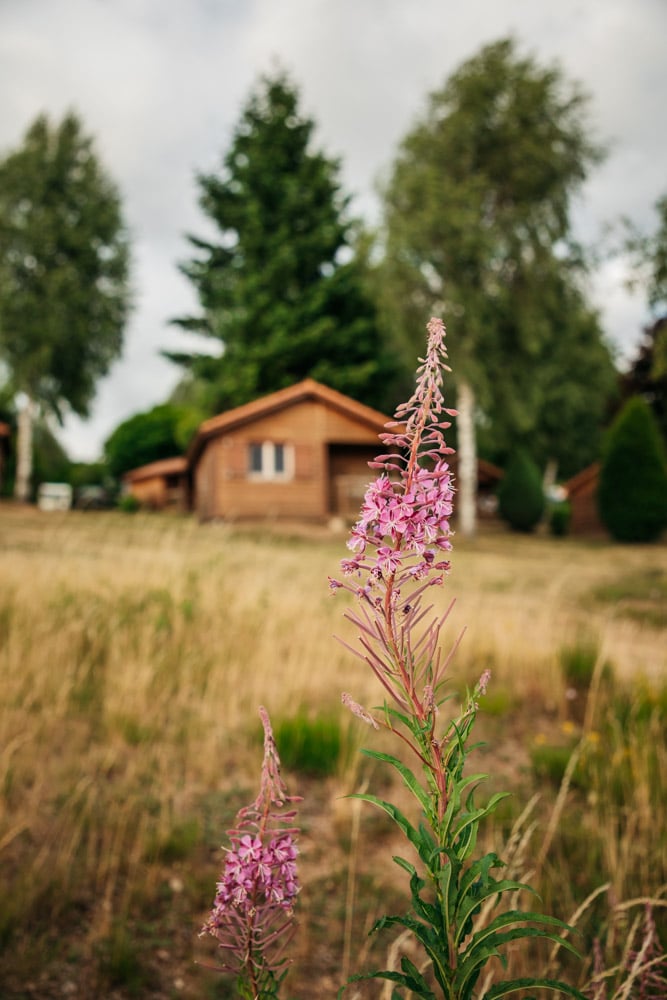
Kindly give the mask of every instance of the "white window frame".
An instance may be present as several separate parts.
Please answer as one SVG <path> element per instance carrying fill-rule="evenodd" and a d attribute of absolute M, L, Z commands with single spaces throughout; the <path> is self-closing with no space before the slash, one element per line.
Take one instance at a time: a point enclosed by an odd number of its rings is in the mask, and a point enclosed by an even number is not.
<path fill-rule="evenodd" d="M 281 441 L 249 441 L 247 448 L 248 463 L 247 468 L 248 480 L 260 482 L 286 482 L 292 480 L 294 476 L 294 450 L 292 445 Z M 253 470 L 251 466 L 252 448 L 261 448 L 261 469 Z M 283 466 L 282 470 L 276 468 L 277 449 L 282 448 Z"/>

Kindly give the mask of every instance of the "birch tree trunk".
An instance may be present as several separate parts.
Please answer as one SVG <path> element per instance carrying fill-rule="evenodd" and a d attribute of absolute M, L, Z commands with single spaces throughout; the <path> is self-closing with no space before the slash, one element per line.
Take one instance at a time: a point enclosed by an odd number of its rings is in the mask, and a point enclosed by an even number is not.
<path fill-rule="evenodd" d="M 31 482 L 33 467 L 33 424 L 35 408 L 34 402 L 30 396 L 24 394 L 24 401 L 19 407 L 17 426 L 17 445 L 16 468 L 14 495 L 16 500 L 27 503 L 30 498 Z"/>
<path fill-rule="evenodd" d="M 459 378 L 456 407 L 458 412 L 457 422 L 458 438 L 458 530 L 465 536 L 474 536 L 476 529 L 477 463 L 475 427 L 474 423 L 475 397 L 471 385 L 465 380 Z"/>

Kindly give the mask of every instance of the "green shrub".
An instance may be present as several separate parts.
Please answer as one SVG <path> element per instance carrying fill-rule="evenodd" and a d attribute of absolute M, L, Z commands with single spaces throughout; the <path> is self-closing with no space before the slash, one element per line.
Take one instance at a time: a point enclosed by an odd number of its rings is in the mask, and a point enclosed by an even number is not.
<path fill-rule="evenodd" d="M 573 645 L 563 646 L 559 651 L 559 658 L 562 675 L 566 685 L 581 690 L 586 690 L 590 687 L 598 658 L 599 650 L 597 642 L 592 639 L 580 642 Z M 609 666 L 605 665 L 605 670 L 608 674 L 611 672 Z"/>
<path fill-rule="evenodd" d="M 601 520 L 615 540 L 623 542 L 649 542 L 657 540 L 667 525 L 667 464 L 662 442 L 656 421 L 647 403 L 639 397 L 633 397 L 624 407 L 609 430 L 602 459 L 597 499 Z"/>
<path fill-rule="evenodd" d="M 312 717 L 304 711 L 299 711 L 296 715 L 279 721 L 275 727 L 275 737 L 283 767 L 311 776 L 324 777 L 336 774 L 345 752 L 350 752 L 349 741 L 343 738 L 340 720 L 333 716 L 318 716 Z"/>
<path fill-rule="evenodd" d="M 541 519 L 545 504 L 543 489 L 539 470 L 527 453 L 518 449 L 511 458 L 498 491 L 499 514 L 515 531 L 531 532 Z"/>
<path fill-rule="evenodd" d="M 540 782 L 548 782 L 557 787 L 561 784 L 572 755 L 573 749 L 572 745 L 552 745 L 535 743 L 530 750 L 530 756 L 532 769 L 535 776 Z"/>
<path fill-rule="evenodd" d="M 137 996 L 144 995 L 149 979 L 147 971 L 144 967 L 139 943 L 128 928 L 122 924 L 116 923 L 108 936 L 100 944 L 100 970 L 110 986 L 123 988 L 127 996 Z"/>
<path fill-rule="evenodd" d="M 161 862 L 168 864 L 184 860 L 193 854 L 201 840 L 201 831 L 198 819 L 190 818 L 174 824 L 168 832 L 161 836 L 156 836 L 149 845 L 146 854 L 148 860 Z"/>
<path fill-rule="evenodd" d="M 568 501 L 561 501 L 554 504 L 551 509 L 549 517 L 549 527 L 552 535 L 558 537 L 563 537 L 568 533 L 571 516 L 571 507 Z"/>
<path fill-rule="evenodd" d="M 141 505 L 139 500 L 133 494 L 126 494 L 120 498 L 118 502 L 118 508 L 125 513 L 135 513 L 139 510 Z"/>

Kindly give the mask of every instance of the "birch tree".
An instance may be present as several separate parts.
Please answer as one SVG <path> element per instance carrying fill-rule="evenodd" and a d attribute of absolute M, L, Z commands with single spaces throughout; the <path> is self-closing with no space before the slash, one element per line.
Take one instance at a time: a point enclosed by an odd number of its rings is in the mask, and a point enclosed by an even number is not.
<path fill-rule="evenodd" d="M 415 348 L 411 338 L 431 313 L 444 318 L 453 368 L 457 374 L 459 447 L 459 530 L 470 535 L 475 531 L 476 460 L 475 447 L 476 418 L 481 412 L 491 421 L 499 418 L 497 400 L 510 396 L 515 372 L 523 376 L 542 355 L 555 330 L 540 302 L 539 288 L 545 272 L 559 271 L 567 281 L 575 281 L 577 250 L 571 237 L 570 214 L 572 199 L 603 152 L 591 139 L 587 116 L 588 100 L 576 85 L 566 81 L 558 67 L 541 68 L 532 58 L 520 57 L 512 40 L 504 39 L 487 46 L 458 69 L 442 88 L 430 95 L 426 110 L 403 140 L 383 191 L 383 298 L 387 324 L 392 324 L 394 338 Z"/>
<path fill-rule="evenodd" d="M 23 502 L 30 497 L 32 468 L 32 424 L 38 410 L 62 420 L 67 408 L 85 418 L 98 381 L 121 351 L 124 328 L 130 305 L 128 240 L 117 189 L 104 170 L 78 117 L 70 112 L 56 126 L 40 115 L 28 129 L 21 146 L 0 161 L 0 357 L 16 395 L 19 412 L 15 496 Z"/>

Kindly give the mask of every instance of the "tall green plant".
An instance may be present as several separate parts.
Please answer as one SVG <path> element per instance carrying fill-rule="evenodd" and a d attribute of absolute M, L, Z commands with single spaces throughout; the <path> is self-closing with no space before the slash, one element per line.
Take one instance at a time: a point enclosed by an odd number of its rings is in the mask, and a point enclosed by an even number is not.
<path fill-rule="evenodd" d="M 651 542 L 656 540 L 667 526 L 667 463 L 663 443 L 654 417 L 647 403 L 641 397 L 633 397 L 623 408 L 610 429 L 602 460 L 597 498 L 600 517 L 614 539 L 623 542 Z"/>
<path fill-rule="evenodd" d="M 495 852 L 474 858 L 479 826 L 505 796 L 498 792 L 480 807 L 474 797 L 485 774 L 466 774 L 467 759 L 476 745 L 470 742 L 480 697 L 485 693 L 490 674 L 486 670 L 460 712 L 442 726 L 441 719 L 450 697 L 445 690 L 446 668 L 457 646 L 443 657 L 438 639 L 450 609 L 440 617 L 426 601 L 431 586 L 442 586 L 447 570 L 453 493 L 444 433 L 449 426 L 441 388 L 446 356 L 442 321 L 430 320 L 427 356 L 419 369 L 417 387 L 410 401 L 397 409 L 396 419 L 405 429 L 380 436 L 387 452 L 374 463 L 381 474 L 368 488 L 359 520 L 352 530 L 349 546 L 353 555 L 341 564 L 346 581 L 331 580 L 332 590 L 345 589 L 356 597 L 357 607 L 345 614 L 359 631 L 358 645 L 350 649 L 373 670 L 386 695 L 383 707 L 368 711 L 344 693 L 343 700 L 352 712 L 375 729 L 383 728 L 397 737 L 418 764 L 414 770 L 396 755 L 367 749 L 366 755 L 395 769 L 416 803 L 418 820 L 412 820 L 390 802 L 368 793 L 357 796 L 387 812 L 416 853 L 420 866 L 398 855 L 393 861 L 408 874 L 412 907 L 406 914 L 383 916 L 372 930 L 398 926 L 410 932 L 429 960 L 430 978 L 404 953 L 400 971 L 378 970 L 358 975 L 349 980 L 384 978 L 426 1000 L 481 1000 L 478 988 L 483 971 L 496 980 L 483 992 L 483 1000 L 491 1000 L 537 987 L 578 997 L 583 996 L 570 985 L 551 978 L 499 979 L 489 964 L 496 959 L 505 967 L 505 948 L 514 941 L 545 937 L 574 952 L 563 934 L 568 925 L 534 911 L 501 907 L 507 896 L 530 887 L 496 875 L 504 864 Z"/>

